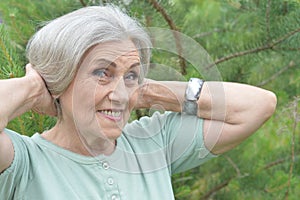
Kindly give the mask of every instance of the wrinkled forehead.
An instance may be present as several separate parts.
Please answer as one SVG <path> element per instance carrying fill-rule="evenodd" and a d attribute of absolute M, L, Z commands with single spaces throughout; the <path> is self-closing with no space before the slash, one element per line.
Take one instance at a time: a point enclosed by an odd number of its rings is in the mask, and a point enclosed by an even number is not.
<path fill-rule="evenodd" d="M 129 40 L 125 40 L 123 41 L 114 41 L 102 43 L 95 46 L 90 50 L 84 59 L 90 60 L 90 61 L 94 59 L 104 58 L 113 61 L 125 56 L 129 59 L 139 60 L 139 53 L 133 42 Z"/>

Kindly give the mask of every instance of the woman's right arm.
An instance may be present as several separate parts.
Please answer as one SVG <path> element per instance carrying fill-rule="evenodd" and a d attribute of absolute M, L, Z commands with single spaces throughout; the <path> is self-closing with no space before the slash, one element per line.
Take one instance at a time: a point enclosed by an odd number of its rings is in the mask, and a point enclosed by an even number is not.
<path fill-rule="evenodd" d="M 32 69 L 31 65 L 26 65 L 26 73 L 25 77 L 2 80 L 0 80 L 0 98 L 1 96 L 0 105 L 0 173 L 6 169 L 10 165 L 13 160 L 14 156 L 14 152 L 12 143 L 10 139 L 3 131 L 7 125 L 9 121 L 22 114 L 32 109 L 37 109 L 42 113 L 55 114 L 55 111 L 53 106 L 53 100 L 51 96 L 46 88 L 43 80 L 36 71 Z"/>

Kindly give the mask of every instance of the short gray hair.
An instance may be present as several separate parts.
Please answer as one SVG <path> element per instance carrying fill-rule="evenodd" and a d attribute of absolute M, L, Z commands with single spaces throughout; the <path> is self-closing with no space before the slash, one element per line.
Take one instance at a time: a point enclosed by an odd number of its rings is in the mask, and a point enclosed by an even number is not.
<path fill-rule="evenodd" d="M 105 6 L 95 6 L 85 7 L 62 16 L 48 23 L 36 33 L 30 40 L 27 46 L 27 57 L 29 61 L 44 79 L 49 90 L 52 95 L 60 96 L 73 80 L 85 52 L 95 45 L 101 43 L 111 41 L 118 41 L 126 39 L 130 39 L 135 45 L 139 52 L 142 65 L 141 68 L 141 79 L 145 76 L 150 62 L 151 46 L 151 42 L 149 36 L 140 24 L 134 19 L 130 17 L 115 6 L 111 5 Z"/>

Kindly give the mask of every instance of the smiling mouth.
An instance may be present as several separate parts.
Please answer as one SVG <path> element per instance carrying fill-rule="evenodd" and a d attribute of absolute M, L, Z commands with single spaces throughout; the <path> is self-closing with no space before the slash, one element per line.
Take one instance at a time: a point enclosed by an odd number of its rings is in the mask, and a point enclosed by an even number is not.
<path fill-rule="evenodd" d="M 117 110 L 118 111 L 110 110 L 99 110 L 98 112 L 103 116 L 111 120 L 116 121 L 120 121 L 122 119 L 122 115 L 123 111 Z"/>

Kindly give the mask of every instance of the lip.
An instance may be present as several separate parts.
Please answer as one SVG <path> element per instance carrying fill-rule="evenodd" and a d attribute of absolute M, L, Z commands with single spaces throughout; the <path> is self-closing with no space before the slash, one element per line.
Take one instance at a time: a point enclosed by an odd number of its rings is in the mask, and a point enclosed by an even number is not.
<path fill-rule="evenodd" d="M 123 116 L 124 110 L 114 109 L 104 109 L 102 110 L 97 110 L 97 114 L 98 113 L 102 116 L 112 121 L 113 121 L 117 122 L 122 120 L 123 118 Z"/>

